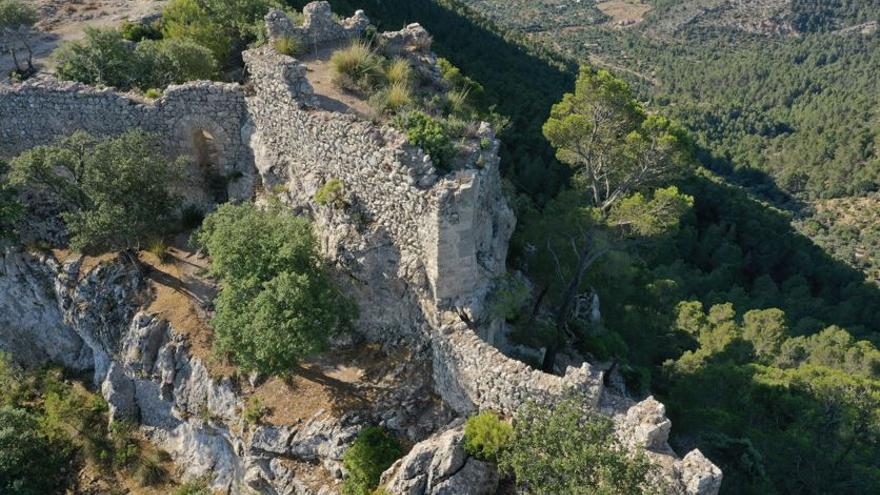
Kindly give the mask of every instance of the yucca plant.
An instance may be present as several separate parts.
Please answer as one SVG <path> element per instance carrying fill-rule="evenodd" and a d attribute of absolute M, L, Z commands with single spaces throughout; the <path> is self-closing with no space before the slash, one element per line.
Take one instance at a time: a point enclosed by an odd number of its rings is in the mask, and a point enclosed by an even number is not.
<path fill-rule="evenodd" d="M 366 42 L 357 40 L 347 47 L 333 53 L 330 61 L 333 72 L 333 81 L 342 88 L 352 90 L 371 91 L 379 86 L 384 76 L 382 68 L 382 57 L 375 53 Z"/>
<path fill-rule="evenodd" d="M 273 46 L 278 53 L 290 56 L 298 56 L 305 52 L 305 46 L 296 38 L 289 36 L 284 36 L 273 41 Z"/>
<path fill-rule="evenodd" d="M 401 58 L 397 58 L 390 63 L 386 69 L 385 75 L 389 84 L 393 85 L 398 84 L 408 86 L 412 83 L 413 75 L 413 71 L 408 61 Z"/>

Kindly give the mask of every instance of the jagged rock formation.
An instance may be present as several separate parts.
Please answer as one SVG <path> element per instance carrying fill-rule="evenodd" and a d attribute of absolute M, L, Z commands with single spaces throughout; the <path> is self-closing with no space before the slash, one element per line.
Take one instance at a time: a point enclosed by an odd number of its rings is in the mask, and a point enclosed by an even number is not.
<path fill-rule="evenodd" d="M 467 493 L 473 495 L 493 495 L 498 487 L 499 475 L 494 464 L 478 460 L 468 455 L 464 449 L 464 435 L 463 422 L 458 421 L 445 431 L 415 445 L 406 456 L 400 459 L 383 474 L 380 484 L 393 494 L 422 495 L 450 495 Z"/>
<path fill-rule="evenodd" d="M 138 127 L 157 133 L 168 142 L 168 154 L 194 153 L 208 134 L 220 173 L 239 172 L 243 177 L 230 186 L 229 197 L 243 199 L 260 190 L 284 190 L 283 201 L 296 211 L 312 216 L 325 255 L 347 275 L 341 280 L 362 308 L 358 327 L 366 338 L 390 348 L 403 345 L 419 350 L 432 367 L 433 389 L 460 415 L 486 408 L 511 413 L 526 400 L 551 401 L 571 387 L 584 394 L 595 407 L 614 417 L 626 444 L 645 447 L 664 469 L 675 493 L 716 494 L 722 473 L 696 450 L 679 461 L 668 445 L 669 422 L 661 405 L 650 399 L 637 404 L 603 389 L 602 375 L 588 364 L 567 370 L 564 377 L 545 374 L 504 356 L 459 321 L 462 313 L 478 324 L 486 323 L 485 300 L 495 278 L 504 273 L 507 245 L 515 220 L 501 193 L 497 139 L 487 124 L 476 132 L 453 171 L 441 175 L 429 157 L 394 129 L 320 107 L 303 64 L 266 46 L 243 53 L 251 79 L 248 90 L 237 85 L 201 82 L 173 87 L 153 103 L 109 91 L 43 79 L 0 90 L 0 156 L 9 155 L 80 128 L 103 136 Z M 0 325 L 0 345 L 28 365 L 53 360 L 75 369 L 92 371 L 115 417 L 134 418 L 194 476 L 211 473 L 215 487 L 238 494 L 245 486 L 263 493 L 333 493 L 333 480 L 341 477 L 340 456 L 362 423 L 380 422 L 420 443 L 385 475 L 393 493 L 482 493 L 498 481 L 491 467 L 463 455 L 458 426 L 425 440 L 432 430 L 416 428 L 396 411 L 409 410 L 414 398 L 400 395 L 378 405 L 372 416 L 316 417 L 302 424 L 253 427 L 241 420 L 242 401 L 233 380 L 213 380 L 202 362 L 189 353 L 187 340 L 157 316 L 138 311 L 149 297 L 141 274 L 120 260 L 81 274 L 76 261 L 61 264 L 49 256 L 34 256 L 9 248 L 0 263 Z M 326 1 L 308 5 L 304 27 L 288 26 L 276 11 L 266 16 L 272 36 L 303 36 L 319 43 L 355 35 L 367 27 L 362 13 L 340 23 L 332 21 Z M 438 74 L 428 34 L 416 24 L 399 32 L 382 34 L 390 51 L 407 56 L 421 74 Z M 330 179 L 343 181 L 344 205 L 318 205 L 314 193 Z M 313 475 L 318 466 L 330 479 Z"/>

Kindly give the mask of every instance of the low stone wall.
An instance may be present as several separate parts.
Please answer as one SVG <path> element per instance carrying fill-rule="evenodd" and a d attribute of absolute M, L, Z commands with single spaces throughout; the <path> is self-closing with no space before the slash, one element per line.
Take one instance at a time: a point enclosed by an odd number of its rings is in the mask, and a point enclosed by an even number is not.
<path fill-rule="evenodd" d="M 450 407 L 463 414 L 486 409 L 498 411 L 506 415 L 513 415 L 520 406 L 529 401 L 550 404 L 572 394 L 579 394 L 598 412 L 609 416 L 615 421 L 616 433 L 624 445 L 634 449 L 643 449 L 660 468 L 658 476 L 671 494 L 716 495 L 720 488 L 723 473 L 696 448 L 680 460 L 667 442 L 672 425 L 665 413 L 665 407 L 651 397 L 639 402 L 615 395 L 603 387 L 603 373 L 585 363 L 579 368 L 569 367 L 562 377 L 536 370 L 521 362 L 509 358 L 484 341 L 464 325 L 445 325 L 432 334 L 434 384 L 438 393 Z"/>
<path fill-rule="evenodd" d="M 136 128 L 158 135 L 169 155 L 197 156 L 198 134 L 203 133 L 201 138 L 210 140 L 212 166 L 222 175 L 240 174 L 245 178 L 231 185 L 230 196 L 241 197 L 250 191 L 249 177 L 253 168 L 250 152 L 242 143 L 241 130 L 247 112 L 244 93 L 239 85 L 210 82 L 194 82 L 167 88 L 163 96 L 151 102 L 133 95 L 122 94 L 112 89 L 101 89 L 78 83 L 62 82 L 50 77 L 39 77 L 16 86 L 0 86 L 0 158 L 9 158 L 31 147 L 50 143 L 79 129 L 98 136 L 111 136 Z"/>

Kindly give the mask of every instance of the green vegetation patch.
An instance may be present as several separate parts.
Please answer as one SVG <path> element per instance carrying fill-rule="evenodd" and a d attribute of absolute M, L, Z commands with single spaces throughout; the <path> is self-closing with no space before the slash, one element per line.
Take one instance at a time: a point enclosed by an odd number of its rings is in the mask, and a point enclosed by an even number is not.
<path fill-rule="evenodd" d="M 347 329 L 356 313 L 353 304 L 339 292 L 317 251 L 317 246 L 309 222 L 278 208 L 261 210 L 250 204 L 235 205 L 225 204 L 208 216 L 194 238 L 194 242 L 213 257 L 209 272 L 221 282 L 222 290 L 215 300 L 216 313 L 211 322 L 215 335 L 216 350 L 230 355 L 242 368 L 272 374 L 288 374 L 302 358 L 326 350 L 331 337 Z"/>

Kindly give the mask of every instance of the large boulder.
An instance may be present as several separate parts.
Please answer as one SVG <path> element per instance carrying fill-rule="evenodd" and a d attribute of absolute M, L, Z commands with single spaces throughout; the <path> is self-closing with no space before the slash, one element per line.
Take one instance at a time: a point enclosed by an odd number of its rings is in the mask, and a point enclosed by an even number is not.
<path fill-rule="evenodd" d="M 459 421 L 443 432 L 433 436 L 415 445 L 408 455 L 397 461 L 382 475 L 381 484 L 392 495 L 487 495 L 494 494 L 498 486 L 499 476 L 494 464 L 480 461 L 468 455 L 463 446 L 463 424 Z"/>

